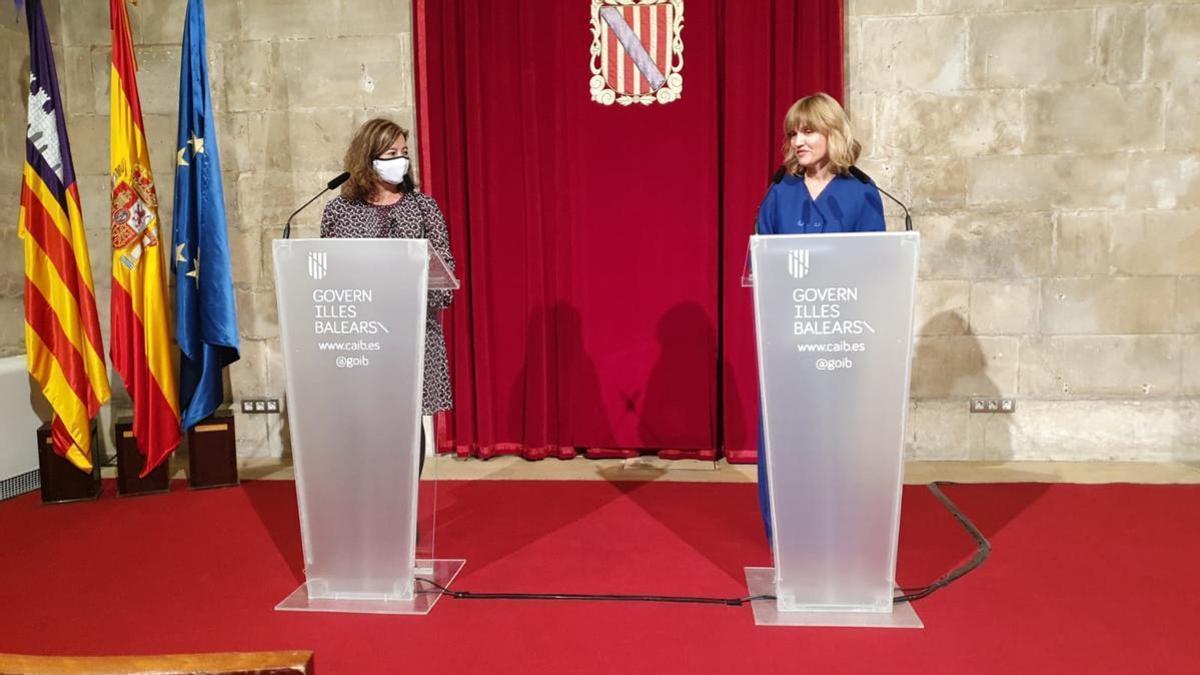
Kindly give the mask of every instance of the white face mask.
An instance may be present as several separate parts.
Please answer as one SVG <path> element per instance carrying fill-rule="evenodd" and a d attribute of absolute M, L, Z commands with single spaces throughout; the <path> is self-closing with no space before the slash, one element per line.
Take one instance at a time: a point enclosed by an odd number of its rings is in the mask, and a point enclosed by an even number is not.
<path fill-rule="evenodd" d="M 397 185 L 402 182 L 409 169 L 409 158 L 402 156 L 386 159 L 377 159 L 373 161 L 373 168 L 382 180 L 390 184 Z"/>

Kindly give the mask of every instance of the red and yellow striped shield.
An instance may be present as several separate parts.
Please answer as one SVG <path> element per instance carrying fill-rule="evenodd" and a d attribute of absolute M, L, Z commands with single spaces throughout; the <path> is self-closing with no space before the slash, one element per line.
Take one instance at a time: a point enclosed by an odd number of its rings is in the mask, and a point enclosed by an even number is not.
<path fill-rule="evenodd" d="M 682 87 L 681 69 L 683 0 L 593 0 L 592 30 L 594 37 L 592 48 L 593 60 L 592 99 L 603 103 L 667 103 L 678 98 Z"/>

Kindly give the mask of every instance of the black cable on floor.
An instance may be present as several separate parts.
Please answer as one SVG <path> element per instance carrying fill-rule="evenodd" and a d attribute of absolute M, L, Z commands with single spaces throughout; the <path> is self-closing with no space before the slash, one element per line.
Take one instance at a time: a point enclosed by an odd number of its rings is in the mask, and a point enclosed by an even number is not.
<path fill-rule="evenodd" d="M 451 590 L 429 579 L 419 577 L 415 580 L 433 586 L 435 590 L 416 591 L 420 593 L 438 593 L 459 599 L 556 600 L 597 601 L 624 601 L 657 602 L 687 604 L 713 604 L 731 606 L 739 606 L 757 599 L 773 599 L 773 596 L 751 596 L 740 598 L 722 598 L 687 596 L 666 596 L 615 594 L 577 594 L 555 593 L 499 593 L 460 591 Z"/>
<path fill-rule="evenodd" d="M 456 591 L 441 585 L 430 579 L 417 577 L 416 581 L 428 584 L 434 589 L 418 590 L 419 594 L 437 593 L 459 599 L 500 600 L 552 600 L 654 602 L 685 604 L 707 604 L 731 606 L 740 606 L 756 600 L 776 600 L 774 595 L 760 595 L 737 598 L 722 598 L 687 596 L 667 596 L 611 594 L 523 593 L 507 593 Z M 928 586 L 912 589 L 908 588 L 900 589 L 905 594 L 893 598 L 894 603 L 909 602 L 919 600 L 948 585 L 976 568 L 989 556 L 991 549 L 989 542 L 975 526 L 940 489 L 940 483 L 932 483 L 927 486 L 941 502 L 977 542 L 977 550 L 971 560 L 940 578 Z"/>
<path fill-rule="evenodd" d="M 944 587 L 978 567 L 989 557 L 991 550 L 990 543 L 978 529 L 940 489 L 941 482 L 935 482 L 928 485 L 930 490 L 972 537 L 976 542 L 977 546 L 976 551 L 970 560 L 927 586 L 915 589 L 901 589 L 903 594 L 894 598 L 893 603 L 910 602 L 922 599 Z"/>

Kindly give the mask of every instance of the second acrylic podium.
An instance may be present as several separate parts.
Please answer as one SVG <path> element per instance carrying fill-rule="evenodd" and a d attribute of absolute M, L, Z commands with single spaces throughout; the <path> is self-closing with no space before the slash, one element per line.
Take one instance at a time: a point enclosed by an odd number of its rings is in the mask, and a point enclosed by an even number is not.
<path fill-rule="evenodd" d="M 418 559 L 418 507 L 421 410 L 428 289 L 458 289 L 458 281 L 425 240 L 387 239 L 301 239 L 274 241 L 275 279 L 286 383 L 288 421 L 295 472 L 306 581 L 276 608 L 282 610 L 405 614 L 427 614 L 440 596 L 425 579 L 447 586 L 465 561 Z"/>
<path fill-rule="evenodd" d="M 919 244 L 917 232 L 753 236 L 750 242 L 758 356 L 765 466 L 770 490 L 773 568 L 746 568 L 749 595 L 775 599 L 753 602 L 756 624 L 769 625 L 917 627 L 921 622 L 909 604 L 894 602 L 906 421 L 909 395 L 913 316 Z"/>

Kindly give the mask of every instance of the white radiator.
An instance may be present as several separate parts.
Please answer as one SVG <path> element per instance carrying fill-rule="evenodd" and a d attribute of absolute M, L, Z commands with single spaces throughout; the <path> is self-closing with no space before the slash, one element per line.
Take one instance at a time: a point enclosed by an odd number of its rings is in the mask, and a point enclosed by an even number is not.
<path fill-rule="evenodd" d="M 40 487 L 36 432 L 43 422 L 35 412 L 31 400 L 30 381 L 26 367 L 26 355 L 0 358 L 0 500 L 7 499 Z"/>

